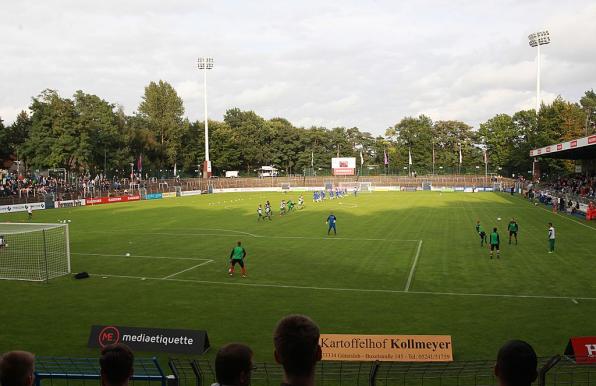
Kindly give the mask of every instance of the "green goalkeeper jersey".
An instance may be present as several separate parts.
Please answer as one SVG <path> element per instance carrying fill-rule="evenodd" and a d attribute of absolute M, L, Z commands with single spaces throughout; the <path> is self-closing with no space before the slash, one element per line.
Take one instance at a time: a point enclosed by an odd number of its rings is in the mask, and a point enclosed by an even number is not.
<path fill-rule="evenodd" d="M 508 226 L 508 230 L 511 232 L 517 232 L 518 230 L 518 224 L 515 222 L 510 222 Z"/>
<path fill-rule="evenodd" d="M 243 247 L 239 246 L 236 246 L 232 251 L 232 259 L 235 260 L 239 260 L 243 259 L 245 255 L 245 251 Z"/>
<path fill-rule="evenodd" d="M 492 232 L 490 235 L 490 244 L 493 245 L 497 245 L 500 243 L 499 236 L 497 232 Z"/>

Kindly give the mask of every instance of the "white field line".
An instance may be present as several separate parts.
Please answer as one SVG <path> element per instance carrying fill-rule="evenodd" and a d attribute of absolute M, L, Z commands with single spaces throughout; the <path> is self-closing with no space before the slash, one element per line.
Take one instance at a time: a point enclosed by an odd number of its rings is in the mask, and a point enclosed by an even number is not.
<path fill-rule="evenodd" d="M 398 242 L 419 242 L 419 239 L 398 239 L 376 238 L 358 238 L 336 237 L 331 236 L 329 237 L 319 237 L 297 236 L 279 236 L 257 235 L 243 232 L 241 233 L 255 238 L 276 239 L 294 239 L 317 240 L 332 240 L 355 241 L 375 241 Z M 180 233 L 158 232 L 142 232 L 143 235 L 155 235 L 178 236 L 205 236 L 228 237 L 233 237 L 237 238 L 240 234 L 224 233 Z M 122 230 L 118 231 L 86 231 L 89 233 L 121 233 Z M 130 230 L 123 230 L 126 231 L 135 231 L 132 229 Z"/>
<path fill-rule="evenodd" d="M 410 271 L 406 284 L 404 291 L 407 292 L 409 291 L 415 272 L 421 249 L 422 245 L 422 240 L 419 240 L 417 251 Z"/>
<path fill-rule="evenodd" d="M 476 293 L 443 292 L 425 291 L 409 291 L 401 290 L 379 289 L 346 288 L 328 287 L 306 286 L 271 284 L 252 283 L 240 282 L 213 281 L 186 279 L 146 277 L 136 276 L 122 275 L 102 274 L 92 273 L 91 276 L 99 276 L 115 278 L 134 279 L 140 279 L 177 282 L 202 284 L 225 285 L 252 287 L 277 288 L 309 290 L 345 292 L 376 293 L 406 294 L 421 295 L 452 296 L 484 297 L 505 298 L 540 299 L 567 300 L 573 299 L 578 300 L 596 301 L 596 297 L 567 296 L 553 295 L 526 295 L 504 294 Z"/>
<path fill-rule="evenodd" d="M 206 261 L 211 261 L 211 259 L 201 258 L 181 257 L 159 256 L 135 255 L 126 256 L 126 255 L 107 254 L 93 253 L 77 253 L 71 252 L 72 255 L 90 256 L 94 256 L 117 257 L 136 257 L 140 258 L 161 259 L 183 260 Z"/>
<path fill-rule="evenodd" d="M 539 208 L 545 211 L 559 216 L 568 220 L 576 223 L 590 229 L 594 231 L 596 231 L 596 228 L 592 227 L 570 217 L 566 215 L 563 215 L 557 212 L 556 213 L 551 210 L 549 210 L 540 206 L 539 207 Z"/>
<path fill-rule="evenodd" d="M 175 273 L 164 277 L 163 279 L 166 280 L 185 272 L 189 271 L 196 268 L 210 263 L 214 261 L 213 260 L 209 260 L 202 263 L 195 265 L 191 267 Z"/>

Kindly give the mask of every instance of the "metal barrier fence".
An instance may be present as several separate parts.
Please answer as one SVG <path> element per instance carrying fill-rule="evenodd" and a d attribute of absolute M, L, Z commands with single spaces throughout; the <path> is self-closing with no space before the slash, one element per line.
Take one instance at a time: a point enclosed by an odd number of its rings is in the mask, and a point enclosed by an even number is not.
<path fill-rule="evenodd" d="M 71 200 L 112 196 L 119 196 L 127 194 L 137 194 L 142 191 L 148 194 L 170 192 L 175 192 L 177 188 L 183 191 L 195 190 L 208 191 L 209 187 L 216 189 L 237 188 L 252 188 L 281 187 L 283 183 L 290 186 L 311 187 L 321 187 L 328 183 L 339 185 L 343 183 L 362 182 L 370 182 L 374 186 L 394 187 L 398 186 L 406 188 L 421 187 L 425 184 L 448 187 L 480 187 L 484 186 L 491 187 L 497 184 L 507 187 L 513 185 L 515 181 L 505 178 L 487 178 L 479 176 L 445 175 L 441 176 L 420 176 L 416 177 L 398 176 L 338 176 L 316 177 L 301 176 L 295 177 L 234 178 L 215 178 L 209 179 L 191 178 L 187 179 L 149 180 L 131 184 L 125 184 L 118 190 L 86 189 L 88 190 L 74 189 L 66 191 L 62 190 L 52 193 L 55 200 Z M 36 194 L 20 197 L 16 196 L 0 197 L 0 205 L 8 205 L 40 202 L 44 200 L 45 194 Z"/>
<path fill-rule="evenodd" d="M 498 382 L 494 374 L 494 361 L 463 361 L 431 363 L 381 362 L 341 362 L 326 361 L 316 364 L 316 386 L 496 386 Z M 156 358 L 136 358 L 132 384 L 172 386 L 209 386 L 216 382 L 214 365 L 210 360 L 186 359 L 170 359 L 167 363 L 173 375 L 165 374 Z M 100 385 L 100 372 L 98 358 L 36 357 L 36 386 L 48 385 L 55 386 L 88 385 Z M 579 358 L 576 362 L 572 357 L 556 355 L 550 358 L 540 358 L 538 363 L 539 375 L 535 384 L 539 386 L 596 386 L 596 363 L 580 363 L 586 359 L 594 360 L 594 358 Z M 265 362 L 256 364 L 251 380 L 251 386 L 278 386 L 283 380 L 283 371 L 280 365 Z"/>
<path fill-rule="evenodd" d="M 495 386 L 499 384 L 494 374 L 494 361 L 459 361 L 455 362 L 433 363 L 371 362 L 320 362 L 316 368 L 316 385 L 321 386 L 340 386 L 344 385 L 355 386 Z M 539 376 L 535 383 L 540 386 L 596 386 L 596 364 L 577 364 L 570 358 L 557 355 L 551 358 L 539 358 Z M 208 386 L 216 382 L 214 366 L 208 360 L 171 359 L 169 363 L 178 385 L 183 386 Z M 270 386 L 279 385 L 283 379 L 282 369 L 278 364 L 264 363 L 257 363 L 252 375 L 252 386 Z"/>
<path fill-rule="evenodd" d="M 50 385 L 54 385 L 58 386 L 67 385 L 85 385 L 88 383 L 94 385 L 100 385 L 100 370 L 98 358 L 78 358 L 56 357 L 35 357 L 35 386 Z M 153 385 L 158 383 L 162 386 L 166 386 L 168 379 L 159 364 L 157 358 L 136 358 L 134 364 L 134 373 L 132 379 L 133 384 L 140 384 Z"/>

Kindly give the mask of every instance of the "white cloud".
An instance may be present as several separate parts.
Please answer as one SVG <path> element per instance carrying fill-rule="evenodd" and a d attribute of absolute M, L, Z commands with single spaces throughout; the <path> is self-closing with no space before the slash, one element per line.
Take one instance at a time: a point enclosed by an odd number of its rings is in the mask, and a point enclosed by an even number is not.
<path fill-rule="evenodd" d="M 274 0 L 200 2 L 188 0 L 166 2 L 155 0 L 84 2 L 72 0 L 37 1 L 0 2 L 0 14 L 7 15 L 0 26 L 0 107 L 0 116 L 10 122 L 43 88 L 54 88 L 67 97 L 78 89 L 97 94 L 112 102 L 122 104 L 129 113 L 137 109 L 144 86 L 161 78 L 174 85 L 185 102 L 186 114 L 192 119 L 202 119 L 202 77 L 196 68 L 197 55 L 214 56 L 216 66 L 209 74 L 209 115 L 220 120 L 227 108 L 251 109 L 267 118 L 281 115 L 298 125 L 357 126 L 378 135 L 405 115 L 427 113 L 434 119 L 461 119 L 474 126 L 498 113 L 509 113 L 534 106 L 535 73 L 534 52 L 527 44 L 527 34 L 547 26 L 552 34 L 552 44 L 543 48 L 543 99 L 548 100 L 559 94 L 576 101 L 586 89 L 595 87 L 593 65 L 596 61 L 596 6 L 587 0 L 561 2 L 552 0 L 480 2 L 471 0 L 371 1 L 344 0 L 287 2 Z"/>

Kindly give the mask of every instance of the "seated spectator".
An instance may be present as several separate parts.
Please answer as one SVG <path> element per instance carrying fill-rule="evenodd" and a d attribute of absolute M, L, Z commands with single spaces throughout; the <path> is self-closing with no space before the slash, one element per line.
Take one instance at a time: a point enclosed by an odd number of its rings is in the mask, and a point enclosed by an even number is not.
<path fill-rule="evenodd" d="M 128 346 L 121 344 L 113 344 L 103 348 L 101 352 L 100 362 L 101 374 L 101 386 L 123 386 L 128 385 L 129 381 L 133 374 L 134 355 Z"/>
<path fill-rule="evenodd" d="M 318 326 L 311 319 L 306 316 L 300 315 L 290 315 L 282 319 L 277 325 L 274 332 L 274 345 L 275 349 L 274 353 L 276 362 L 283 366 L 284 373 L 283 386 L 315 386 L 315 364 L 322 359 L 322 352 L 319 343 L 320 334 Z"/>
<path fill-rule="evenodd" d="M 28 352 L 22 351 L 12 351 L 4 354 L 0 359 L 0 386 L 29 386 L 33 385 L 34 379 L 34 355 Z"/>
<path fill-rule="evenodd" d="M 218 352 L 215 359 L 215 370 L 217 383 L 213 385 L 230 386 L 246 386 L 250 385 L 251 379 L 251 373 L 254 368 L 253 361 L 253 353 L 249 346 L 237 343 L 233 343 L 222 347 Z"/>
<path fill-rule="evenodd" d="M 497 361 L 494 369 L 495 375 L 499 381 L 499 386 L 528 386 L 536 380 L 538 375 L 537 368 L 537 356 L 533 348 L 526 342 L 518 340 L 511 340 L 503 345 L 498 352 Z"/>

